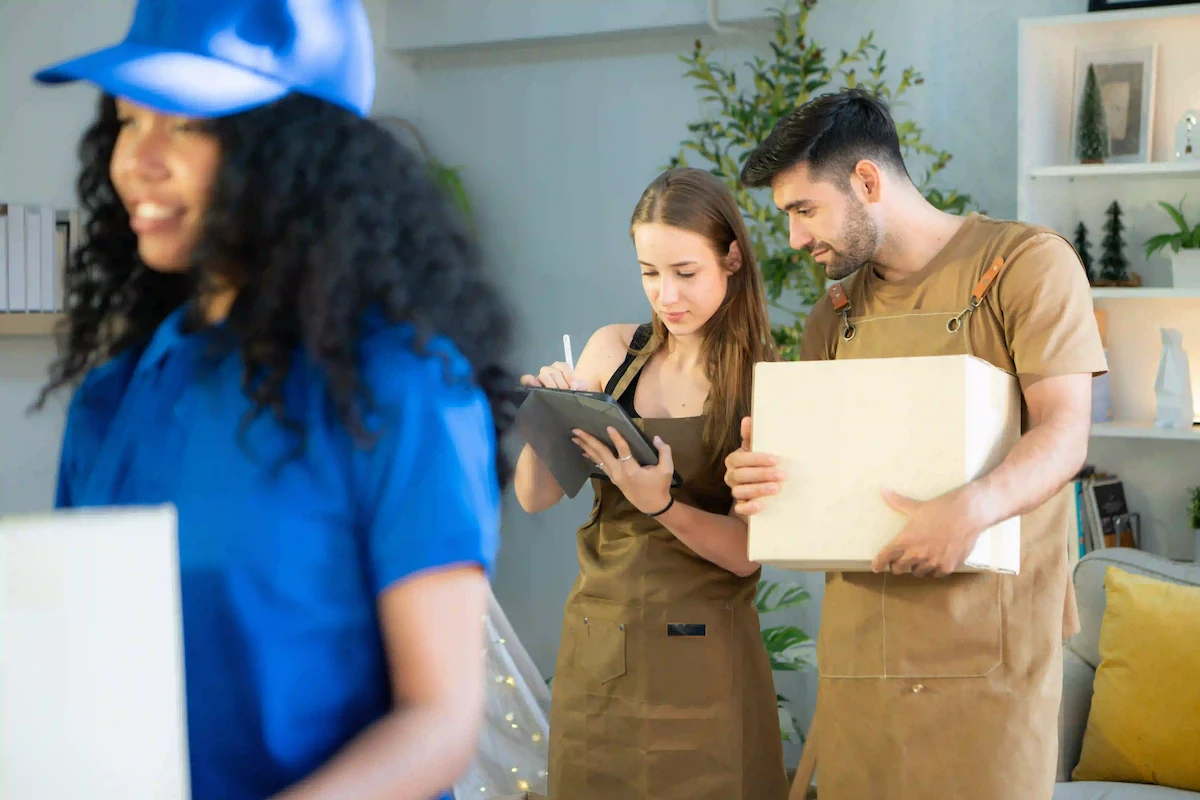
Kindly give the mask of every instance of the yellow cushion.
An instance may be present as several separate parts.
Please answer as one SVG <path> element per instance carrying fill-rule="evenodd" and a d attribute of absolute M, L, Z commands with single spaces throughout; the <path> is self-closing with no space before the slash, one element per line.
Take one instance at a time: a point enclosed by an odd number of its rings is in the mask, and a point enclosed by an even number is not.
<path fill-rule="evenodd" d="M 1085 732 L 1080 762 L 1071 775 L 1074 780 L 1149 783 L 1200 792 L 1200 587 L 1185 586 L 1132 574 L 1111 566 L 1106 569 L 1105 585 L 1107 602 L 1098 644 L 1101 661 L 1095 676 L 1094 695 Z"/>

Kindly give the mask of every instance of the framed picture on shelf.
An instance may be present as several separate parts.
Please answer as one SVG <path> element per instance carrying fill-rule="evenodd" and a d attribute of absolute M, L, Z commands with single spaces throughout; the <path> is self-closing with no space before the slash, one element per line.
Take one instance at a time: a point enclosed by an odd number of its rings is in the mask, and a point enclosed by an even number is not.
<path fill-rule="evenodd" d="M 1117 10 L 1184 5 L 1200 5 L 1199 0 L 1088 0 L 1088 12 L 1097 12 Z"/>
<path fill-rule="evenodd" d="M 1157 44 L 1127 49 L 1077 49 L 1072 96 L 1073 106 L 1071 137 L 1071 153 L 1078 134 L 1079 117 L 1089 66 L 1093 67 L 1100 90 L 1109 134 L 1110 154 L 1105 160 L 1110 163 L 1145 163 L 1150 161 L 1150 149 L 1153 132 L 1152 116 L 1156 76 Z"/>

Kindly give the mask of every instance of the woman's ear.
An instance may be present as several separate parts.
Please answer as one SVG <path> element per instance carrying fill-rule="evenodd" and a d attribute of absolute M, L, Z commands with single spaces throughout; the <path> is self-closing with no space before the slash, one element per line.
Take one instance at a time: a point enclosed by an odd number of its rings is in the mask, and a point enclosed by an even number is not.
<path fill-rule="evenodd" d="M 725 266 L 730 273 L 735 273 L 740 270 L 743 264 L 743 258 L 741 248 L 736 238 L 730 245 L 728 254 L 725 260 Z"/>

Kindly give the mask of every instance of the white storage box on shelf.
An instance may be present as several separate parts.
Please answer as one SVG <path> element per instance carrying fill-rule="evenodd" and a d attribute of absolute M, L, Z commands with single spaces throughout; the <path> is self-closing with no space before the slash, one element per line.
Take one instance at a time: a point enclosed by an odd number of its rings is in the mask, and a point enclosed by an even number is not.
<path fill-rule="evenodd" d="M 1015 377 L 971 355 L 930 357 L 763 363 L 755 366 L 753 407 L 753 449 L 778 455 L 786 477 L 779 494 L 768 499 L 749 526 L 749 557 L 758 562 L 795 570 L 868 571 L 874 555 L 900 531 L 907 518 L 887 505 L 880 494 L 884 487 L 916 499 L 929 499 L 959 487 L 996 467 L 1020 437 L 1021 417 L 1020 389 Z M 1014 573 L 1019 571 L 1020 519 L 1013 517 L 982 533 L 963 570 Z"/>

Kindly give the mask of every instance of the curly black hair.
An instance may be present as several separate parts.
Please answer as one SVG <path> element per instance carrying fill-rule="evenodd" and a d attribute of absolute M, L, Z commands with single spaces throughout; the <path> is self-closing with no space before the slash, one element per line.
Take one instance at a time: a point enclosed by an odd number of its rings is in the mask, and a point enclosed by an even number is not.
<path fill-rule="evenodd" d="M 141 262 L 128 216 L 109 177 L 109 166 L 120 126 L 114 98 L 102 95 L 97 116 L 78 146 L 82 169 L 76 184 L 86 225 L 85 244 L 74 253 L 64 276 L 67 320 L 58 355 L 37 405 L 61 387 L 77 384 L 89 369 L 128 349 L 144 347 L 166 315 L 186 304 L 192 320 L 218 284 L 240 288 L 227 322 L 244 360 L 243 389 L 254 404 L 251 417 L 269 410 L 287 424 L 281 388 L 300 347 L 324 371 L 338 416 L 356 438 L 368 437 L 361 421 L 371 399 L 361 380 L 357 358 L 364 320 L 377 310 L 390 322 L 412 324 L 418 350 L 431 335 L 448 337 L 472 365 L 473 377 L 491 403 L 497 434 L 497 469 L 504 485 L 512 472 L 501 442 L 515 419 L 511 390 L 517 383 L 504 365 L 512 335 L 511 315 L 499 292 L 485 279 L 478 247 L 465 222 L 431 176 L 422 160 L 383 128 L 331 103 L 291 94 L 273 104 L 203 123 L 219 141 L 222 156 L 200 240 L 185 274 L 158 273 Z"/>

